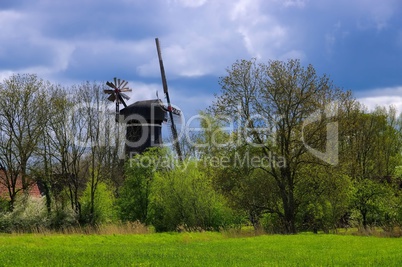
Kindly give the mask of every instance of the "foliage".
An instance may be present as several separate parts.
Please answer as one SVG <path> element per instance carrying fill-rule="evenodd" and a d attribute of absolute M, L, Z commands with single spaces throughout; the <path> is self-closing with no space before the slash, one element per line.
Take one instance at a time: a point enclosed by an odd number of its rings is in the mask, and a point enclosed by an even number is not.
<path fill-rule="evenodd" d="M 7 211 L 9 209 L 9 205 L 8 201 L 0 197 L 0 213 Z"/>
<path fill-rule="evenodd" d="M 152 185 L 151 203 L 152 217 L 152 223 L 155 227 L 157 231 L 172 231 L 182 227 L 187 230 L 208 229 L 218 230 L 223 227 L 227 227 L 232 223 L 233 217 L 231 210 L 227 207 L 224 198 L 213 190 L 210 178 L 197 167 L 197 162 L 186 162 L 186 166 L 176 166 L 176 168 L 168 172 L 158 172 Z"/>
<path fill-rule="evenodd" d="M 350 94 L 342 91 L 335 87 L 325 75 L 319 76 L 311 65 L 304 67 L 299 60 L 277 61 L 270 61 L 266 64 L 258 63 L 254 60 L 243 60 L 235 62 L 220 82 L 222 87 L 221 94 L 217 96 L 214 104 L 209 111 L 216 117 L 222 116 L 231 117 L 236 121 L 236 133 L 240 134 L 241 146 L 248 145 L 254 148 L 258 148 L 256 156 L 268 158 L 274 156 L 283 157 L 284 164 L 278 164 L 274 162 L 268 166 L 260 166 L 267 177 L 275 182 L 275 186 L 279 194 L 272 211 L 283 219 L 283 225 L 287 233 L 296 233 L 296 219 L 300 200 L 296 199 L 295 193 L 298 185 L 302 183 L 300 172 L 305 165 L 313 165 L 321 164 L 325 160 L 334 161 L 335 157 L 331 153 L 319 159 L 308 154 L 310 146 L 316 149 L 326 148 L 325 138 L 326 128 L 332 113 L 336 114 L 333 105 L 336 101 L 341 105 L 349 101 Z M 328 116 L 324 119 L 308 123 L 309 115 L 328 112 Z"/>
<path fill-rule="evenodd" d="M 80 223 L 94 226 L 116 222 L 118 217 L 123 223 L 138 222 L 155 226 L 157 231 L 219 229 L 247 221 L 257 230 L 263 229 L 273 233 L 293 233 L 306 230 L 327 232 L 355 225 L 367 230 L 377 225 L 389 231 L 402 225 L 402 119 L 393 107 L 368 110 L 352 97 L 350 93 L 335 87 L 326 75 L 319 76 L 312 65 L 303 66 L 299 60 L 258 62 L 253 59 L 236 61 L 219 81 L 222 88 L 209 110 L 200 113 L 202 131 L 181 142 L 189 158 L 180 163 L 164 149 L 151 149 L 127 161 L 124 168 L 121 156 L 124 131 L 119 131 L 114 114 L 110 115 L 104 84 L 87 82 L 65 88 L 40 79 L 35 74 L 13 75 L 0 82 L 0 183 L 5 192 L 6 199 L 0 199 L 0 231 L 30 231 L 41 228 L 62 230 Z M 25 197 L 34 182 L 40 186 L 44 198 L 35 200 Z"/>
<path fill-rule="evenodd" d="M 101 182 L 97 184 L 94 199 L 94 209 L 92 214 L 91 207 L 91 187 L 88 185 L 84 192 L 84 193 L 80 200 L 82 204 L 82 215 L 81 219 L 83 223 L 89 223 L 93 225 L 99 225 L 105 223 L 109 223 L 115 221 L 117 216 L 115 206 L 115 199 L 112 192 L 109 186 L 105 183 Z"/>
<path fill-rule="evenodd" d="M 260 221 L 262 229 L 267 233 L 270 234 L 274 234 L 283 233 L 284 231 L 282 223 L 283 223 L 281 219 L 277 214 L 273 213 L 266 213 L 262 214 Z"/>
<path fill-rule="evenodd" d="M 48 227 L 50 230 L 61 231 L 73 227 L 77 227 L 78 225 L 77 215 L 75 213 L 71 208 L 65 207 L 66 208 L 62 208 L 54 209 L 49 215 L 48 213 L 48 218 L 49 222 L 48 223 Z"/>
<path fill-rule="evenodd" d="M 227 75 L 221 78 L 220 83 L 222 87 L 213 104 L 208 110 L 211 117 L 231 126 L 234 138 L 223 155 L 230 158 L 236 155 L 248 153 L 252 159 L 282 157 L 284 165 L 271 160 L 268 165 L 249 164 L 240 168 L 231 166 L 215 171 L 217 188 L 228 198 L 230 204 L 248 212 L 252 223 L 258 226 L 258 219 L 264 216 L 264 221 L 275 222 L 277 230 L 292 233 L 302 229 L 323 230 L 335 229 L 356 207 L 357 202 L 352 200 L 353 187 L 358 186 L 360 181 L 367 179 L 374 181 L 389 180 L 394 176 L 395 167 L 401 164 L 401 156 L 402 144 L 401 131 L 402 120 L 396 116 L 395 109 L 378 108 L 373 112 L 369 112 L 351 97 L 351 93 L 343 91 L 332 84 L 326 75 L 319 76 L 311 65 L 304 67 L 299 60 L 270 61 L 266 64 L 251 60 L 237 60 L 227 71 Z M 394 213 L 391 202 L 380 204 L 383 215 L 375 219 L 377 224 L 387 221 Z M 204 136 L 211 136 L 210 129 L 205 129 Z M 208 153 L 217 153 L 212 149 L 208 149 Z M 219 121 L 211 125 L 220 125 Z M 349 224 L 348 219 L 342 224 Z M 367 220 L 360 221 L 366 225 Z"/>
<path fill-rule="evenodd" d="M 355 192 L 353 198 L 353 207 L 358 211 L 360 216 L 357 218 L 361 223 L 365 230 L 369 225 L 374 226 L 382 225 L 388 218 L 385 218 L 386 214 L 390 212 L 391 205 L 389 205 L 392 201 L 392 191 L 387 187 L 389 186 L 367 179 L 357 183 Z"/>
<path fill-rule="evenodd" d="M 0 99 L 0 168 L 4 173 L 0 178 L 0 183 L 8 190 L 10 199 L 10 210 L 12 210 L 18 191 L 25 190 L 29 187 L 31 182 L 28 176 L 29 164 L 40 141 L 44 128 L 46 118 L 45 93 L 45 89 L 50 87 L 50 83 L 46 82 L 32 74 L 27 74 L 21 75 L 15 74 L 0 83 L 0 93 L 2 97 Z"/>
<path fill-rule="evenodd" d="M 170 167 L 168 166 L 158 166 L 164 159 L 167 163 L 171 160 L 166 150 L 158 148 L 153 148 L 146 151 L 141 155 L 137 155 L 126 163 L 125 170 L 125 180 L 120 190 L 120 194 L 116 204 L 119 206 L 119 216 L 122 221 L 139 221 L 143 223 L 149 223 L 149 208 L 151 189 L 151 185 L 155 177 L 155 173 L 162 168 Z"/>
<path fill-rule="evenodd" d="M 20 195 L 15 202 L 13 211 L 0 214 L 0 231 L 3 232 L 29 232 L 34 231 L 38 229 L 45 228 L 49 225 L 45 203 L 43 198 L 38 199 Z"/>
<path fill-rule="evenodd" d="M 336 231 L 337 227 L 345 226 L 340 224 L 342 217 L 348 212 L 353 195 L 353 185 L 350 177 L 341 173 L 336 169 L 329 169 L 322 166 L 309 167 L 311 168 L 305 168 L 303 174 L 303 181 L 297 189 L 296 196 L 302 201 L 298 218 L 298 228 L 302 230 L 311 230 L 315 232 L 322 230 L 326 232 L 331 230 Z"/>

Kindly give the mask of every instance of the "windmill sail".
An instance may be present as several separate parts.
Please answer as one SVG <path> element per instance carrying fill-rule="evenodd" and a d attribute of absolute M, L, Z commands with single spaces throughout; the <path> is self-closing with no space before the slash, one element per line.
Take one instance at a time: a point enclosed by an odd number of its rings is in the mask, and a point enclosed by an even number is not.
<path fill-rule="evenodd" d="M 173 109 L 171 105 L 170 99 L 168 91 L 167 81 L 164 68 L 161 52 L 160 46 L 158 38 L 155 38 L 156 45 L 158 56 L 161 74 L 162 83 L 164 92 L 166 97 L 168 107 L 167 107 L 171 124 L 171 130 L 173 138 L 173 143 L 175 147 L 176 152 L 180 160 L 182 160 L 182 155 L 179 142 L 178 141 L 178 136 L 176 127 L 174 122 L 173 113 Z"/>
<path fill-rule="evenodd" d="M 127 105 L 124 100 L 125 99 L 127 100 L 131 98 L 122 92 L 131 92 L 132 90 L 124 87 L 127 85 L 127 82 L 123 80 L 117 79 L 115 76 L 114 80 L 114 83 L 108 81 L 107 80 L 106 85 L 113 89 L 108 89 L 104 90 L 104 93 L 109 94 L 111 95 L 107 98 L 108 100 L 116 103 L 116 121 L 118 121 L 119 113 L 119 106 L 121 102 L 126 108 L 128 106 Z"/>

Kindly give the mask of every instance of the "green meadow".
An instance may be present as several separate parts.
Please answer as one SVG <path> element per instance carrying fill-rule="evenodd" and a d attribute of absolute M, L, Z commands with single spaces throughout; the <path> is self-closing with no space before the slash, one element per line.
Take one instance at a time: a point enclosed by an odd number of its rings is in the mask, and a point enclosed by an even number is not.
<path fill-rule="evenodd" d="M 74 234 L 70 235 L 44 234 L 0 235 L 0 266 L 400 266 L 402 262 L 402 240 L 397 238 L 383 238 L 370 236 L 336 235 L 325 234 L 271 235 L 266 235 L 247 237 L 234 237 L 226 234 L 205 232 L 203 233 L 177 233 L 114 235 L 86 235 Z"/>

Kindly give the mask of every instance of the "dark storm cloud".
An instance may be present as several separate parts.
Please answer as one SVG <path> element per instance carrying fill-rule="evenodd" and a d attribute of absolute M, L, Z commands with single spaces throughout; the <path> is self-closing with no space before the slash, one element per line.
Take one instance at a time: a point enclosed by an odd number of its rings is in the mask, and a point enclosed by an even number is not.
<path fill-rule="evenodd" d="M 159 37 L 168 78 L 173 92 L 177 92 L 184 101 L 194 96 L 204 103 L 218 89 L 217 78 L 225 74 L 225 69 L 238 59 L 249 59 L 254 57 L 263 62 L 273 59 L 301 58 L 303 64 L 312 63 L 319 73 L 328 73 L 338 86 L 357 92 L 372 89 L 381 92 L 381 88 L 387 88 L 387 92 L 402 85 L 402 27 L 401 1 L 397 0 L 378 1 L 374 0 L 337 1 L 301 0 L 223 0 L 219 1 L 205 0 L 78 0 L 63 1 L 45 0 L 1 0 L 0 7 L 0 79 L 17 72 L 35 72 L 41 77 L 59 82 L 103 81 L 118 76 L 134 82 L 141 87 L 141 92 L 145 92 L 147 85 L 152 93 L 160 86 L 159 68 L 156 54 L 154 38 Z M 191 108 L 197 105 L 191 102 Z"/>

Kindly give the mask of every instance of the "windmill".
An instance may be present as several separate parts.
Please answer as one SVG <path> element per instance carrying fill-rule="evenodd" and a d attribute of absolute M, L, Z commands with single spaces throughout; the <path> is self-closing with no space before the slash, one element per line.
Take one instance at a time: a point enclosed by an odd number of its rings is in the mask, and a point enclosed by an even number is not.
<path fill-rule="evenodd" d="M 180 111 L 172 107 L 168 91 L 168 87 L 164 68 L 161 52 L 159 40 L 158 38 L 155 38 L 156 45 L 158 56 L 161 74 L 163 88 L 164 92 L 167 102 L 167 112 L 169 113 L 169 117 L 171 129 L 171 131 L 176 152 L 180 160 L 182 160 L 182 155 L 179 142 L 178 141 L 178 137 L 177 130 L 175 124 L 173 115 L 180 115 Z"/>
<path fill-rule="evenodd" d="M 114 82 L 106 82 L 106 85 L 113 89 L 104 89 L 104 93 L 109 94 L 108 100 L 112 101 L 116 103 L 116 122 L 124 122 L 125 126 L 125 154 L 130 157 L 143 152 L 150 147 L 162 145 L 162 139 L 161 128 L 162 122 L 166 120 L 166 114 L 167 110 L 163 107 L 163 103 L 159 99 L 138 101 L 128 106 L 124 101 L 131 98 L 124 93 L 133 91 L 127 87 L 128 82 L 120 79 L 114 78 Z M 120 104 L 123 104 L 124 108 L 120 110 Z M 118 139 L 119 132 L 116 137 Z"/>
<path fill-rule="evenodd" d="M 128 106 L 127 105 L 124 100 L 124 99 L 128 100 L 131 98 L 124 93 L 125 92 L 130 92 L 133 90 L 127 87 L 128 82 L 124 80 L 118 79 L 115 76 L 114 80 L 114 83 L 107 81 L 106 84 L 107 85 L 113 89 L 108 89 L 104 90 L 104 93 L 109 94 L 108 100 L 112 101 L 112 102 L 116 101 L 116 119 L 118 119 L 119 111 L 119 106 L 121 102 L 126 108 Z"/>

